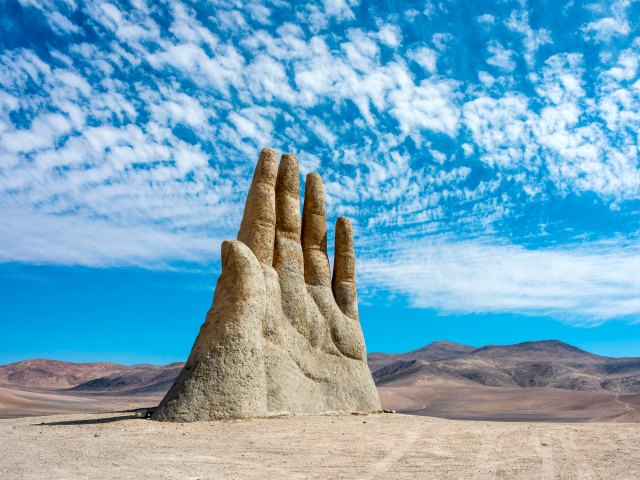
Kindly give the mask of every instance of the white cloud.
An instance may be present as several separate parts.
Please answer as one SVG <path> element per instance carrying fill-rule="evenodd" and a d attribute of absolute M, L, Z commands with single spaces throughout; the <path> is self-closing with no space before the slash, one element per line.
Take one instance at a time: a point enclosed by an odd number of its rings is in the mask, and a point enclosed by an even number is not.
<path fill-rule="evenodd" d="M 596 324 L 614 318 L 629 317 L 634 321 L 640 321 L 640 301 L 637 294 L 640 284 L 637 272 L 640 267 L 640 250 L 637 246 L 614 243 L 576 244 L 563 247 L 531 250 L 512 244 L 478 240 L 458 241 L 445 237 L 431 238 L 398 244 L 382 258 L 369 257 L 359 261 L 359 275 L 366 288 L 377 289 L 378 293 L 393 292 L 406 295 L 411 305 L 418 308 L 433 308 L 446 313 L 512 312 L 535 315 L 550 315 L 570 322 Z"/>
<path fill-rule="evenodd" d="M 607 17 L 603 17 L 585 24 L 582 28 L 586 38 L 601 42 L 606 42 L 617 36 L 625 36 L 629 34 L 631 30 L 626 11 L 631 2 L 628 0 L 615 0 L 610 5 L 610 12 L 611 16 Z"/>
<path fill-rule="evenodd" d="M 276 99 L 284 101 L 288 103 L 296 103 L 296 94 L 292 89 L 289 82 L 289 76 L 283 64 L 268 56 L 264 55 L 260 55 L 253 61 L 245 72 L 247 80 L 247 87 L 251 94 L 251 97 L 243 100 L 262 102 L 270 102 Z"/>
<path fill-rule="evenodd" d="M 201 24 L 195 17 L 195 13 L 180 2 L 171 2 L 171 11 L 173 18 L 172 24 L 170 25 L 169 30 L 176 38 L 176 43 L 191 43 L 208 47 L 213 51 L 219 46 L 219 38 Z"/>
<path fill-rule="evenodd" d="M 492 15 L 487 13 L 488 14 L 484 14 L 477 17 L 478 22 L 482 24 L 486 24 L 490 25 L 495 23 L 495 17 Z"/>
<path fill-rule="evenodd" d="M 606 74 L 619 81 L 626 80 L 632 80 L 636 77 L 638 70 L 638 54 L 636 51 L 629 49 L 620 53 L 617 65 L 608 70 Z"/>
<path fill-rule="evenodd" d="M 582 55 L 571 53 L 569 54 L 558 54 L 548 58 L 545 62 L 545 67 L 542 71 L 542 76 L 535 87 L 539 96 L 550 101 L 554 104 L 559 104 L 565 102 L 575 102 L 586 95 L 582 87 L 583 83 L 582 77 L 584 70 L 582 67 L 583 59 Z"/>
<path fill-rule="evenodd" d="M 272 145 L 273 125 L 274 109 L 261 107 L 249 107 L 237 112 L 231 112 L 228 117 L 238 135 L 234 136 L 230 131 L 223 133 L 223 137 L 234 143 L 239 150 L 244 150 L 248 153 L 257 149 L 264 145 Z"/>
<path fill-rule="evenodd" d="M 246 6 L 249 13 L 254 20 L 262 24 L 271 24 L 271 18 L 272 10 L 266 6 L 257 3 L 253 3 Z"/>
<path fill-rule="evenodd" d="M 239 82 L 245 61 L 233 46 L 220 47 L 213 58 L 208 55 L 202 47 L 192 43 L 186 43 L 177 45 L 171 45 L 164 51 L 147 55 L 147 60 L 155 69 L 162 69 L 164 65 L 169 65 L 189 75 L 203 87 L 213 87 L 223 95 L 228 96 L 230 86 Z"/>
<path fill-rule="evenodd" d="M 463 143 L 462 146 L 464 154 L 466 157 L 470 157 L 474 152 L 474 148 L 472 144 L 468 143 Z"/>
<path fill-rule="evenodd" d="M 505 71 L 510 72 L 515 69 L 515 63 L 512 58 L 514 54 L 513 50 L 505 49 L 500 43 L 493 41 L 488 45 L 487 50 L 490 54 L 490 58 L 487 58 L 487 63 L 497 67 Z"/>
<path fill-rule="evenodd" d="M 481 97 L 469 102 L 464 105 L 463 112 L 464 123 L 471 133 L 474 141 L 479 146 L 482 153 L 480 158 L 489 165 L 512 169 L 526 167 L 534 156 L 535 150 L 527 147 L 532 144 L 530 126 L 530 114 L 527 98 L 521 95 L 510 95 L 498 99 L 487 97 Z"/>
<path fill-rule="evenodd" d="M 541 72 L 530 77 L 540 102 L 535 110 L 531 107 L 529 98 L 521 94 L 508 94 L 501 97 L 481 96 L 466 103 L 463 108 L 463 121 L 479 149 L 480 159 L 492 167 L 521 171 L 524 179 L 535 178 L 544 170 L 546 179 L 552 181 L 561 192 L 594 192 L 608 198 L 637 198 L 640 194 L 640 173 L 638 169 L 638 149 L 635 141 L 627 132 L 640 128 L 636 97 L 619 84 L 619 78 L 632 79 L 635 75 L 635 63 L 629 60 L 629 51 L 620 53 L 619 66 L 601 73 L 599 113 L 615 137 L 603 128 L 602 122 L 592 117 L 595 105 L 584 90 L 583 56 L 572 53 L 555 55 L 547 59 Z M 540 191 L 530 180 L 524 180 L 523 188 L 531 192 Z"/>
<path fill-rule="evenodd" d="M 535 30 L 530 26 L 529 19 L 529 13 L 527 9 L 519 11 L 513 11 L 505 24 L 510 30 L 521 34 L 523 38 L 524 54 L 524 58 L 528 66 L 531 68 L 535 66 L 535 59 L 538 49 L 543 45 L 552 43 L 550 32 L 546 29 L 539 29 Z"/>
<path fill-rule="evenodd" d="M 592 35 L 595 40 L 601 41 L 605 41 L 615 36 L 621 35 L 624 36 L 628 34 L 630 30 L 628 21 L 609 17 L 607 18 L 603 18 L 593 22 L 588 23 L 584 28 L 585 32 Z"/>
<path fill-rule="evenodd" d="M 350 7 L 350 2 L 346 0 L 323 0 L 324 10 L 327 16 L 331 17 L 335 17 L 339 20 L 351 20 L 355 18 L 354 14 Z"/>
<path fill-rule="evenodd" d="M 3 148 L 12 153 L 16 153 L 29 152 L 46 148 L 51 148 L 58 137 L 70 132 L 71 125 L 67 118 L 63 115 L 55 113 L 43 114 L 35 118 L 29 129 L 21 129 L 7 132 L 0 138 Z"/>
<path fill-rule="evenodd" d="M 402 41 L 402 37 L 400 29 L 397 25 L 393 25 L 387 24 L 382 27 L 379 31 L 377 35 L 378 39 L 385 45 L 391 48 L 396 48 L 400 45 Z"/>
<path fill-rule="evenodd" d="M 491 88 L 495 82 L 496 80 L 494 77 L 487 72 L 483 71 L 479 71 L 481 72 L 478 72 L 478 78 L 481 83 L 487 88 Z"/>
<path fill-rule="evenodd" d="M 425 80 L 416 86 L 412 84 L 404 84 L 402 89 L 392 90 L 389 95 L 389 99 L 392 106 L 391 112 L 399 121 L 401 130 L 407 134 L 426 129 L 454 136 L 458 127 L 459 111 L 452 102 L 453 92 L 455 86 L 454 82 Z"/>
<path fill-rule="evenodd" d="M 250 27 L 241 11 L 233 9 L 231 10 L 226 10 L 220 9 L 212 20 L 213 20 L 221 31 L 231 33 L 241 31 L 248 31 Z"/>
<path fill-rule="evenodd" d="M 331 131 L 323 121 L 317 118 L 311 118 L 308 125 L 313 132 L 319 139 L 330 147 L 334 147 L 338 138 Z"/>
<path fill-rule="evenodd" d="M 453 36 L 449 33 L 439 32 L 432 35 L 432 41 L 436 49 L 440 51 L 444 51 L 448 47 L 447 43 L 453 40 Z"/>
<path fill-rule="evenodd" d="M 429 73 L 435 73 L 437 69 L 436 63 L 438 56 L 437 52 L 429 48 L 425 47 L 420 47 L 414 50 L 408 52 L 408 57 L 422 67 L 426 71 Z"/>
<path fill-rule="evenodd" d="M 77 25 L 74 25 L 65 14 L 73 12 L 77 7 L 74 1 L 62 2 L 59 6 L 54 0 L 19 0 L 19 3 L 23 6 L 31 7 L 40 10 L 45 16 L 47 22 L 51 27 L 53 31 L 60 35 L 71 33 L 76 33 L 80 31 Z"/>
<path fill-rule="evenodd" d="M 67 17 L 63 15 L 59 12 L 53 12 L 49 15 L 48 20 L 49 24 L 52 26 L 53 30 L 61 34 L 78 33 L 80 30 L 78 26 L 73 24 Z"/>
<path fill-rule="evenodd" d="M 206 129 L 210 113 L 202 106 L 198 100 L 183 93 L 167 92 L 167 95 L 163 98 L 158 100 L 150 104 L 150 110 L 154 120 L 160 124 L 173 127 L 179 124 L 188 125 L 197 129 Z"/>
<path fill-rule="evenodd" d="M 219 252 L 214 248 L 222 240 L 206 235 L 182 234 L 178 236 L 161 228 L 155 228 L 144 225 L 120 225 L 115 222 L 84 218 L 76 216 L 53 216 L 34 211 L 13 209 L 0 215 L 0 262 L 15 262 L 76 265 L 102 267 L 139 265 L 143 267 L 168 268 L 174 260 L 197 262 L 211 262 L 219 257 Z M 25 222 L 28 217 L 31 221 Z"/>
<path fill-rule="evenodd" d="M 420 14 L 421 13 L 417 10 L 412 8 L 405 11 L 404 14 L 408 21 L 413 22 Z"/>
<path fill-rule="evenodd" d="M 349 65 L 360 72 L 369 72 L 375 68 L 379 63 L 380 46 L 372 36 L 366 34 L 361 29 L 352 29 L 348 32 L 349 42 L 341 43 L 341 49 L 345 52 Z"/>

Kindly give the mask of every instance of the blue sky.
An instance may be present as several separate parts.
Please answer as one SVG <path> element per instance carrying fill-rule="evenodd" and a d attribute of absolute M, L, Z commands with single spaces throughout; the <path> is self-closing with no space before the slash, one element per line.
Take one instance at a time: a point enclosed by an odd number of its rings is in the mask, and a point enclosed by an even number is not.
<path fill-rule="evenodd" d="M 640 355 L 640 180 L 638 136 L 640 129 L 639 2 L 478 1 L 402 2 L 331 0 L 290 5 L 283 2 L 97 1 L 0 0 L 0 185 L 0 363 L 39 355 L 64 359 L 165 362 L 185 358 L 207 309 L 219 269 L 219 243 L 235 237 L 253 167 L 263 145 L 298 154 L 303 174 L 317 169 L 325 180 L 330 225 L 339 214 L 351 217 L 356 229 L 361 313 L 369 350 L 402 351 L 442 338 L 476 345 L 556 338 L 608 355 Z"/>

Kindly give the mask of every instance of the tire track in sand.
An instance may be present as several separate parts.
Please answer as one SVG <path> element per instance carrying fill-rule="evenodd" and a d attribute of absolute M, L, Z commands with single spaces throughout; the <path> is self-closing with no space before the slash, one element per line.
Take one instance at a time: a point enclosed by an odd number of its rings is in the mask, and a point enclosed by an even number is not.
<path fill-rule="evenodd" d="M 401 460 L 404 456 L 414 445 L 421 436 L 421 434 L 418 428 L 414 428 L 407 431 L 405 434 L 388 454 L 378 461 L 370 465 L 367 473 L 357 478 L 357 480 L 372 480 L 377 477 L 386 478 L 392 478 L 383 475 L 387 472 L 397 463 Z"/>
<path fill-rule="evenodd" d="M 562 454 L 565 454 L 565 449 L 561 442 L 559 448 L 554 438 L 550 438 L 548 434 L 546 434 L 541 437 L 538 432 L 531 432 L 530 440 L 534 450 L 541 461 L 540 465 L 539 476 L 536 475 L 537 478 L 547 480 L 552 480 L 556 478 L 556 463 L 554 457 L 557 453 L 557 449 L 560 448 Z"/>
<path fill-rule="evenodd" d="M 580 480 L 598 480 L 602 477 L 596 473 L 591 465 L 592 459 L 589 458 L 581 452 L 576 443 L 576 433 L 577 429 L 572 428 L 570 429 L 565 429 L 560 440 L 566 448 L 564 449 L 570 453 L 570 459 L 575 469 L 580 470 L 576 472 L 576 478 L 580 478 Z"/>
<path fill-rule="evenodd" d="M 495 469 L 491 469 L 489 465 L 489 461 L 492 456 L 492 453 L 495 448 L 495 441 L 484 437 L 481 440 L 480 450 L 476 459 L 475 471 L 478 472 L 478 478 L 482 478 L 486 480 L 494 480 L 496 477 Z"/>
<path fill-rule="evenodd" d="M 551 440 L 546 438 L 542 439 L 537 431 L 533 430 L 516 436 L 501 432 L 496 435 L 491 431 L 483 432 L 481 439 L 481 445 L 475 461 L 475 467 L 471 478 L 486 480 L 507 480 L 514 477 L 521 478 L 549 480 L 556 478 L 556 467 Z M 530 452 L 528 458 L 517 454 L 520 450 Z"/>
<path fill-rule="evenodd" d="M 501 464 L 504 463 L 504 450 L 506 447 L 504 440 L 504 434 L 495 435 L 490 431 L 482 430 L 480 436 L 480 448 L 476 458 L 473 478 L 485 480 L 493 480 L 497 479 L 498 470 Z"/>

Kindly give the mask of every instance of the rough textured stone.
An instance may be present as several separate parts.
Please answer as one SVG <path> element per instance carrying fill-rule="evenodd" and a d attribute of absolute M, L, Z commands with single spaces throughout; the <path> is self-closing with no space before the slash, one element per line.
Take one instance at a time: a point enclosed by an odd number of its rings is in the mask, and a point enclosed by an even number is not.
<path fill-rule="evenodd" d="M 222 272 L 217 283 L 212 306 L 200 331 L 184 369 L 153 415 L 153 419 L 177 422 L 252 417 L 294 413 L 368 412 L 380 410 L 379 398 L 366 362 L 365 344 L 358 318 L 353 234 L 350 222 L 344 216 L 338 219 L 336 226 L 335 263 L 332 280 L 327 251 L 326 211 L 321 177 L 314 172 L 307 177 L 302 222 L 300 218 L 300 193 L 298 164 L 294 155 L 284 154 L 278 166 L 276 151 L 264 148 L 258 162 L 248 196 L 237 241 L 225 241 L 222 246 Z"/>

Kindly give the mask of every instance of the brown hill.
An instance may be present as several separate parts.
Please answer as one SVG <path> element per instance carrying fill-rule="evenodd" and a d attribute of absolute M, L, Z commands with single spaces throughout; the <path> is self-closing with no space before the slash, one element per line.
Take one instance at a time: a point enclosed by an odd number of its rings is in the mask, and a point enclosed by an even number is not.
<path fill-rule="evenodd" d="M 129 366 L 106 362 L 90 363 L 76 363 L 43 359 L 33 359 L 0 366 L 0 385 L 7 387 L 44 390 L 67 390 L 71 392 L 103 392 L 126 393 L 130 391 L 135 393 L 162 391 L 168 389 L 177 376 L 184 363 L 178 362 L 163 366 L 144 364 Z"/>
<path fill-rule="evenodd" d="M 559 341 L 528 342 L 504 346 L 491 345 L 476 349 L 456 347 L 457 352 L 446 358 L 429 359 L 422 349 L 404 354 L 376 358 L 376 364 L 384 366 L 373 371 L 377 386 L 390 385 L 408 385 L 438 378 L 463 385 L 477 384 L 494 387 L 513 388 L 549 387 L 583 391 L 595 391 L 606 390 L 626 394 L 640 393 L 640 358 L 612 358 L 595 355 Z"/>
<path fill-rule="evenodd" d="M 59 389 L 71 387 L 95 378 L 120 372 L 129 368 L 123 365 L 105 362 L 91 363 L 76 363 L 43 359 L 33 359 L 0 366 L 0 385 L 19 387 L 43 389 Z"/>
<path fill-rule="evenodd" d="M 176 363 L 164 366 L 148 365 L 140 365 L 128 366 L 109 363 L 75 363 L 38 359 L 0 366 L 0 418 L 8 418 L 78 412 L 119 411 L 134 408 L 148 408 L 156 405 L 172 384 L 182 367 L 183 363 Z"/>
<path fill-rule="evenodd" d="M 139 365 L 130 367 L 123 371 L 116 373 L 93 379 L 73 387 L 69 392 L 108 392 L 120 394 L 148 394 L 159 393 L 164 394 L 171 386 L 180 372 L 184 364 L 181 362 L 176 362 L 165 366 L 147 365 Z"/>
<path fill-rule="evenodd" d="M 429 361 L 443 360 L 456 357 L 460 355 L 468 353 L 476 349 L 474 347 L 447 341 L 436 341 L 422 348 L 402 354 L 388 354 L 375 352 L 368 354 L 368 364 L 371 371 L 374 372 L 387 365 L 400 361 L 422 360 Z"/>

